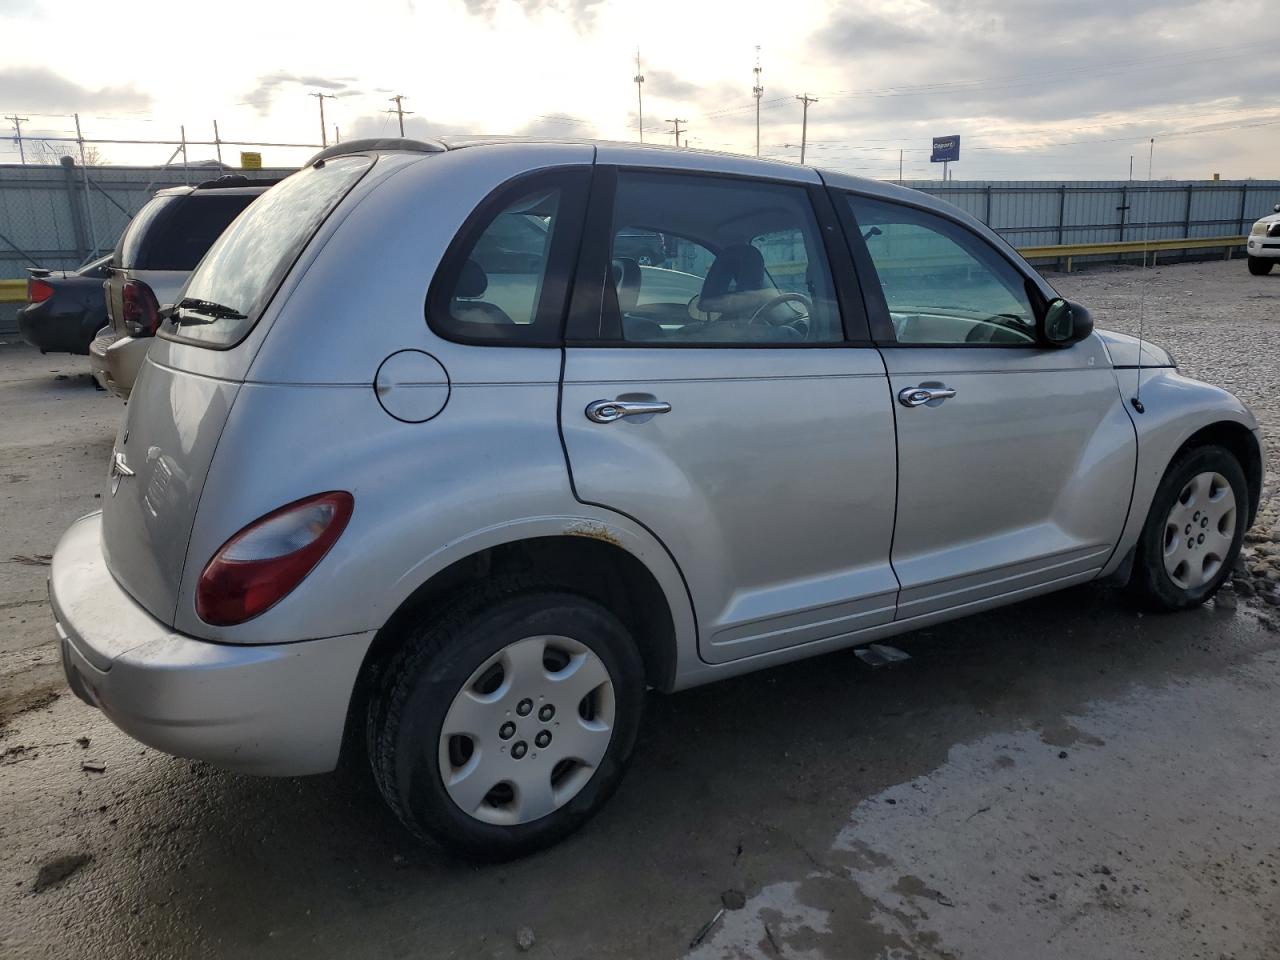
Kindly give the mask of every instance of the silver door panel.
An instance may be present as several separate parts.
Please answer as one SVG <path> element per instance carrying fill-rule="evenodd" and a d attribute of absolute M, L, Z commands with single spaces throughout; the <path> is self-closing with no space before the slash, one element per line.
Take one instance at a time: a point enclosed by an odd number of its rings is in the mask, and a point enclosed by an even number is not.
<path fill-rule="evenodd" d="M 892 620 L 897 581 L 888 562 L 895 476 L 894 435 L 882 363 L 876 351 L 856 349 L 709 349 L 581 348 L 567 350 L 561 417 L 577 497 L 631 515 L 648 525 L 677 559 L 693 595 L 703 659 L 716 663 Z M 598 424 L 587 418 L 586 407 L 599 399 L 657 400 L 671 404 L 671 412 Z"/>
<path fill-rule="evenodd" d="M 939 348 L 888 348 L 883 351 L 894 395 L 928 383 L 955 390 L 955 396 L 912 408 L 896 405 L 899 451 L 899 510 L 894 543 L 894 566 L 903 587 L 899 620 L 1070 575 L 1098 572 L 1106 562 L 1123 528 L 1133 481 L 1136 450 L 1134 432 L 1101 343 L 1093 337 L 1067 350 Z"/>

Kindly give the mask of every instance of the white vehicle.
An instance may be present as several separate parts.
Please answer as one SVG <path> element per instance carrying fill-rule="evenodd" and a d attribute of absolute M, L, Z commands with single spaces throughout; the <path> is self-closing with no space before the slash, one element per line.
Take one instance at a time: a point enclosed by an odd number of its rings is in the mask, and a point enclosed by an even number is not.
<path fill-rule="evenodd" d="M 1274 206 L 1274 213 L 1258 220 L 1251 229 L 1247 243 L 1248 265 L 1250 273 L 1259 276 L 1269 274 L 1273 265 L 1280 257 L 1280 202 Z"/>

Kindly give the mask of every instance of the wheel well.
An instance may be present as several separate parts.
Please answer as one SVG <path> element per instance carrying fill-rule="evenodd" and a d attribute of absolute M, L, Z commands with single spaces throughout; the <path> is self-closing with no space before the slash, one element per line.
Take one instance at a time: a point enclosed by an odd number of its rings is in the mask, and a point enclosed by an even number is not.
<path fill-rule="evenodd" d="M 1178 453 L 1192 448 L 1211 445 L 1223 446 L 1234 454 L 1242 466 L 1249 488 L 1249 525 L 1254 521 L 1259 506 L 1263 481 L 1263 465 L 1258 441 L 1251 430 L 1241 424 L 1230 421 L 1221 421 L 1205 427 L 1195 433 L 1183 444 Z"/>
<path fill-rule="evenodd" d="M 674 622 L 663 590 L 644 564 L 618 545 L 594 537 L 565 535 L 529 539 L 491 547 L 461 559 L 431 577 L 409 596 L 379 630 L 365 656 L 348 711 L 344 752 L 355 743 L 355 736 L 363 740 L 364 715 L 371 686 L 378 680 L 378 668 L 399 645 L 410 627 L 431 614 L 432 609 L 472 583 L 509 574 L 523 574 L 596 600 L 621 620 L 636 641 L 644 665 L 646 683 L 663 691 L 672 689 L 677 651 Z"/>

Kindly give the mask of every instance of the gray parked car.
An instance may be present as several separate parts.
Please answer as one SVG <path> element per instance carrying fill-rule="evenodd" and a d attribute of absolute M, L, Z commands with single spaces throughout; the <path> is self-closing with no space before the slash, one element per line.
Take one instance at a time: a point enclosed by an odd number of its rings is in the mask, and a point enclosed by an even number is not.
<path fill-rule="evenodd" d="M 90 369 L 99 385 L 126 400 L 158 326 L 162 308 L 173 301 L 194 267 L 229 223 L 278 180 L 251 180 L 239 174 L 230 174 L 196 185 L 162 189 L 130 220 L 112 255 L 104 289 L 109 323 L 89 343 Z"/>
<path fill-rule="evenodd" d="M 1067 302 L 990 230 L 949 205 L 889 184 L 752 159 L 618 144 L 362 141 L 331 148 L 257 201 L 213 244 L 146 357 L 113 452 L 103 510 L 74 523 L 56 549 L 51 596 L 70 686 L 131 736 L 162 750 L 260 774 L 310 774 L 334 768 L 344 739 L 365 742 L 380 792 L 410 830 L 477 857 L 508 857 L 549 844 L 581 825 L 617 787 L 636 738 L 647 686 L 668 692 L 908 631 L 1100 578 L 1129 582 L 1149 606 L 1172 611 L 1203 603 L 1226 578 L 1259 502 L 1262 456 L 1255 417 L 1227 391 L 1183 377 L 1160 347 L 1093 330 L 1087 309 Z M 665 271 L 700 278 L 697 291 L 641 269 L 612 239 L 661 234 Z"/>

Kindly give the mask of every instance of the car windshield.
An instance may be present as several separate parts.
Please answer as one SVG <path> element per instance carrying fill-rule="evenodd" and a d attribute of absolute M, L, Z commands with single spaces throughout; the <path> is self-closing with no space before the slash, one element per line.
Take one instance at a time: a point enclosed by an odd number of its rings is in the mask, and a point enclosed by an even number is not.
<path fill-rule="evenodd" d="M 297 172 L 262 195 L 219 237 L 192 274 L 172 315 L 167 318 L 160 332 L 163 337 L 211 347 L 230 347 L 241 340 L 249 332 L 304 247 L 329 213 L 372 165 L 372 159 L 364 156 L 336 157 Z"/>

